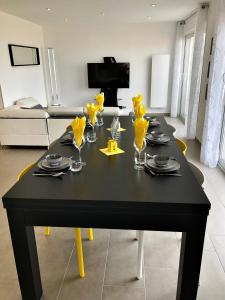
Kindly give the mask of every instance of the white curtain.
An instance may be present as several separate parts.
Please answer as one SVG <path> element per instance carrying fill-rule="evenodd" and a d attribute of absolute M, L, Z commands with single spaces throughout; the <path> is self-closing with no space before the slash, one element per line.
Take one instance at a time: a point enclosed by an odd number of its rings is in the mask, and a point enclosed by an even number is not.
<path fill-rule="evenodd" d="M 184 32 L 184 25 L 185 23 L 186 22 L 182 21 L 177 23 L 177 28 L 175 46 L 174 64 L 173 75 L 172 91 L 171 102 L 171 117 L 177 117 L 179 112 L 179 103 L 181 90 L 182 78 L 183 59 L 184 53 L 184 47 L 185 43 Z"/>
<path fill-rule="evenodd" d="M 218 163 L 219 159 L 219 147 L 223 121 L 224 107 L 225 81 L 225 0 L 214 0 L 212 4 L 214 8 L 214 18 L 215 22 L 214 37 L 214 43 L 212 56 L 211 63 L 211 67 L 209 79 L 208 92 L 208 97 L 206 107 L 205 121 L 204 125 L 202 142 L 201 155 L 201 162 L 210 167 L 216 167 Z"/>
<path fill-rule="evenodd" d="M 206 33 L 207 28 L 208 10 L 208 6 L 204 6 L 203 9 L 200 5 L 197 15 L 197 21 L 195 37 L 195 41 L 193 57 L 192 71 L 190 89 L 189 108 L 188 112 L 187 125 L 187 139 L 195 139 L 196 135 L 197 120 L 198 114 L 198 110 L 200 94 L 201 82 L 203 63 L 205 43 Z"/>

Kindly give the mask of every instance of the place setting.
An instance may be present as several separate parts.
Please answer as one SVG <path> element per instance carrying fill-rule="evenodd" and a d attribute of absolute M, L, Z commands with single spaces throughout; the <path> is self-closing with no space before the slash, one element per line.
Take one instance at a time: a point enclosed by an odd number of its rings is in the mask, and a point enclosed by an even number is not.
<path fill-rule="evenodd" d="M 42 177 L 40 176 L 46 177 L 44 176 L 51 177 L 61 177 L 61 176 L 66 174 L 70 167 L 70 158 L 65 157 L 60 155 L 61 154 L 54 153 L 56 154 L 50 154 L 46 156 L 41 160 L 38 162 L 38 166 L 39 170 L 33 172 L 33 175 Z"/>
<path fill-rule="evenodd" d="M 147 144 L 154 145 L 163 145 L 167 144 L 170 140 L 170 137 L 162 131 L 158 131 L 154 130 L 156 131 L 152 131 L 146 135 L 146 140 Z"/>
<path fill-rule="evenodd" d="M 183 175 L 178 172 L 180 169 L 180 164 L 175 157 L 164 155 L 154 155 L 154 156 L 147 154 L 147 157 L 145 165 L 145 171 L 153 176 L 169 176 L 180 177 Z"/>
<path fill-rule="evenodd" d="M 145 116 L 145 118 L 148 122 L 149 120 L 149 127 L 156 127 L 160 126 L 160 122 L 157 117 L 153 116 Z"/>

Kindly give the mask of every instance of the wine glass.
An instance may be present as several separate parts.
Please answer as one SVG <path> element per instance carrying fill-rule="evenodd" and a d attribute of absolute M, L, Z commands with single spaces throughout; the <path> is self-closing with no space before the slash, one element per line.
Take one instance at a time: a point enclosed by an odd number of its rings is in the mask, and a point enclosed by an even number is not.
<path fill-rule="evenodd" d="M 134 168 L 137 170 L 143 170 L 144 168 L 144 166 L 146 162 L 146 152 L 144 151 L 146 148 L 147 144 L 145 139 L 144 138 L 142 147 L 140 150 L 139 148 L 136 144 L 136 141 L 134 141 L 134 145 L 135 151 L 134 158 L 135 164 Z"/>
<path fill-rule="evenodd" d="M 73 144 L 78 151 L 79 157 L 78 155 L 78 160 L 76 160 L 73 158 L 71 158 L 71 161 L 70 170 L 74 172 L 79 172 L 82 168 L 82 167 L 86 165 L 86 163 L 82 161 L 81 150 L 84 146 L 86 142 L 84 137 L 83 136 L 81 145 L 78 145 L 75 139 L 73 139 Z"/>
<path fill-rule="evenodd" d="M 90 122 L 91 131 L 87 132 L 87 140 L 89 143 L 93 143 L 96 142 L 97 138 L 96 131 L 95 133 L 95 128 L 96 122 L 94 125 L 91 123 Z"/>

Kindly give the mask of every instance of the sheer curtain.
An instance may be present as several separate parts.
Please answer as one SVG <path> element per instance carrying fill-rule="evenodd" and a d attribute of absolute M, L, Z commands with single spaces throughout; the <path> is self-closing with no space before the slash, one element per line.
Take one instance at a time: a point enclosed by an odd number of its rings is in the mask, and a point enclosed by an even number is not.
<path fill-rule="evenodd" d="M 222 126 L 223 122 L 224 106 L 225 82 L 225 0 L 215 0 L 212 2 L 214 13 L 215 26 L 214 31 L 214 42 L 211 62 L 211 67 L 209 79 L 208 93 L 208 97 L 206 107 L 205 121 L 204 125 L 202 141 L 201 156 L 201 162 L 210 167 L 216 167 L 218 163 L 219 159 L 219 149 Z"/>
<path fill-rule="evenodd" d="M 201 81 L 203 65 L 205 42 L 207 26 L 208 12 L 208 5 L 201 6 L 199 8 L 197 15 L 197 21 L 195 37 L 195 41 L 193 57 L 192 71 L 190 89 L 190 95 L 188 115 L 187 122 L 187 139 L 195 139 L 196 135 L 197 120 L 198 114 L 198 110 L 200 93 Z"/>
<path fill-rule="evenodd" d="M 175 50 L 174 63 L 173 76 L 172 91 L 172 95 L 171 100 L 172 98 L 171 107 L 171 117 L 177 117 L 178 115 L 180 94 L 181 90 L 182 78 L 183 58 L 184 54 L 184 46 L 185 42 L 184 33 L 184 25 L 185 23 L 186 22 L 182 21 L 177 23 L 177 30 L 176 35 Z"/>

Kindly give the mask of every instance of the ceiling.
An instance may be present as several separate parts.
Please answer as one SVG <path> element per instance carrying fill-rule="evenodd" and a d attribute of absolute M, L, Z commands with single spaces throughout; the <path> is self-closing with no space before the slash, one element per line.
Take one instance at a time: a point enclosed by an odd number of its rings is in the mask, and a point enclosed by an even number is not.
<path fill-rule="evenodd" d="M 53 25 L 63 23 L 96 22 L 127 22 L 132 23 L 176 21 L 181 20 L 191 14 L 197 7 L 198 3 L 204 2 L 201 0 L 37 0 L 0 0 L 0 10 L 20 17 L 26 19 L 44 26 Z M 158 4 L 153 8 L 152 4 Z M 48 8 L 52 9 L 49 11 L 46 9 Z"/>

